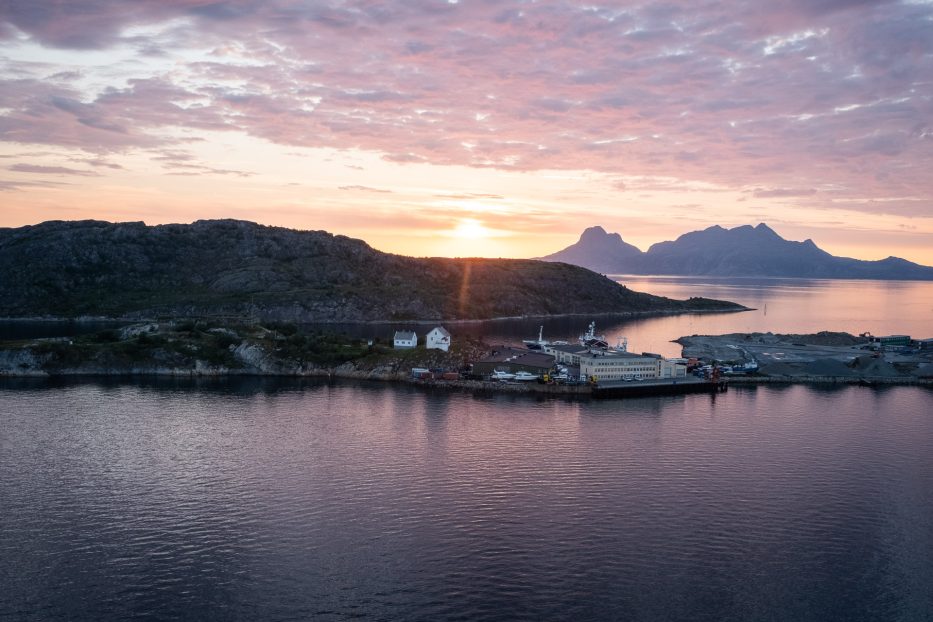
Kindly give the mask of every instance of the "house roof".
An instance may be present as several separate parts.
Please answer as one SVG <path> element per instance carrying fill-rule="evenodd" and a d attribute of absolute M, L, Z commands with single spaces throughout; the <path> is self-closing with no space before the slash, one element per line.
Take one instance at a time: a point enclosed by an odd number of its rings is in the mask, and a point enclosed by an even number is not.
<path fill-rule="evenodd" d="M 416 338 L 416 333 L 413 331 L 396 331 L 394 335 L 394 340 L 412 340 Z"/>
<path fill-rule="evenodd" d="M 451 335 L 444 327 L 440 326 L 434 328 L 431 332 L 437 331 L 441 336 L 446 337 L 451 337 Z"/>
<path fill-rule="evenodd" d="M 556 345 L 552 344 L 545 347 L 548 349 L 571 354 L 589 353 L 589 348 L 578 344 L 576 345 L 571 344 L 563 345 Z"/>
<path fill-rule="evenodd" d="M 581 355 L 581 360 L 610 360 L 633 359 L 651 359 L 656 360 L 659 356 L 640 354 L 629 352 L 611 351 L 609 352 L 590 353 Z"/>
<path fill-rule="evenodd" d="M 535 367 L 548 368 L 552 367 L 555 361 L 554 357 L 540 352 L 517 348 L 505 347 L 499 347 L 488 356 L 476 361 L 478 363 L 511 363 Z"/>

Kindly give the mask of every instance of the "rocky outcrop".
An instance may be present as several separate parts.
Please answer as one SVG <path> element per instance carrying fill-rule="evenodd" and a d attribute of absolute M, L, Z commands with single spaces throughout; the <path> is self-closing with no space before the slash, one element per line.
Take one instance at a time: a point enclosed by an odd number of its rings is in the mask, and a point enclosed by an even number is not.
<path fill-rule="evenodd" d="M 604 277 L 577 266 L 524 260 L 412 258 L 378 252 L 361 241 L 318 231 L 297 231 L 240 221 L 222 220 L 150 227 L 138 222 L 117 224 L 97 221 L 51 222 L 15 229 L 0 229 L 0 317 L 64 317 L 93 316 L 139 320 L 150 318 L 209 317 L 293 322 L 470 319 L 532 315 L 667 312 L 742 309 L 731 303 L 698 299 L 679 301 L 634 292 Z"/>
<path fill-rule="evenodd" d="M 44 370 L 44 366 L 51 356 L 47 354 L 39 354 L 26 347 L 15 347 L 6 349 L 0 349 L 0 376 L 44 376 L 49 374 Z"/>

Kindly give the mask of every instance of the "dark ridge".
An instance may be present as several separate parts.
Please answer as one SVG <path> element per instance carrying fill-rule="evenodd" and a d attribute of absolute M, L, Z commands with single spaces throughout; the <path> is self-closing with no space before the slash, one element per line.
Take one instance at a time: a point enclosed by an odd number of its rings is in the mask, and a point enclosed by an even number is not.
<path fill-rule="evenodd" d="M 98 221 L 50 222 L 14 229 L 0 229 L 0 317 L 67 317 L 98 316 L 127 319 L 165 317 L 224 316 L 295 321 L 370 321 L 483 319 L 527 315 L 734 310 L 743 308 L 732 303 L 699 299 L 680 301 L 634 292 L 596 273 L 573 265 L 528 260 L 416 258 L 381 253 L 359 240 L 320 231 L 298 231 L 231 219 L 148 227 L 142 223 L 110 223 Z"/>

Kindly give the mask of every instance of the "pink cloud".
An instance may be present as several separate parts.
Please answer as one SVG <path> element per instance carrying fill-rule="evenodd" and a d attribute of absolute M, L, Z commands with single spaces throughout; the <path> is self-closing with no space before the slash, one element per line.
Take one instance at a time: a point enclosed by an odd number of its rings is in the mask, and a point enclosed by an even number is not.
<path fill-rule="evenodd" d="M 376 150 L 387 160 L 515 169 L 585 168 L 614 174 L 676 176 L 758 190 L 771 198 L 798 196 L 780 192 L 831 186 L 835 189 L 809 198 L 868 198 L 915 194 L 933 197 L 931 119 L 933 112 L 933 26 L 931 5 L 838 0 L 710 3 L 626 4 L 618 8 L 568 0 L 531 3 L 440 2 L 427 0 L 374 4 L 360 0 L 305 3 L 274 1 L 124 0 L 37 1 L 0 4 L 0 20 L 49 46 L 104 49 L 123 41 L 150 55 L 194 48 L 213 52 L 211 59 L 86 94 L 86 72 L 59 72 L 55 82 L 11 78 L 0 85 L 0 136 L 9 141 L 76 147 L 99 153 L 131 148 L 162 148 L 173 143 L 166 130 L 237 130 L 284 145 Z M 173 17 L 187 20 L 160 36 L 123 38 L 127 27 L 163 23 Z"/>
<path fill-rule="evenodd" d="M 50 175 L 90 176 L 99 176 L 100 174 L 94 171 L 75 169 L 67 167 L 57 166 L 34 165 L 32 164 L 21 163 L 9 166 L 7 170 L 23 173 Z"/>

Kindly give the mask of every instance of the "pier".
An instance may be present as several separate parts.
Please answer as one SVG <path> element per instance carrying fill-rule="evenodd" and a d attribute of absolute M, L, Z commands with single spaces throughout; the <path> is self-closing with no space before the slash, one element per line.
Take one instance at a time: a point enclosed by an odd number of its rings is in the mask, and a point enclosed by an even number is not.
<path fill-rule="evenodd" d="M 724 380 L 714 381 L 691 377 L 671 379 L 656 379 L 637 381 L 602 381 L 592 387 L 592 397 L 597 398 L 615 398 L 660 395 L 670 395 L 707 392 L 712 393 L 718 393 L 727 391 L 728 385 Z"/>

